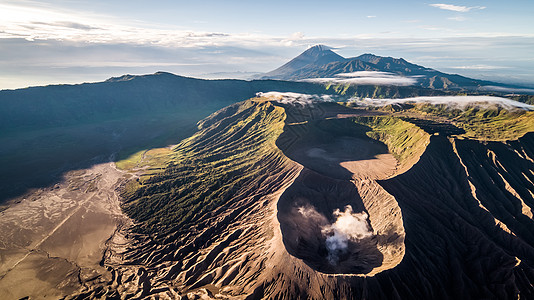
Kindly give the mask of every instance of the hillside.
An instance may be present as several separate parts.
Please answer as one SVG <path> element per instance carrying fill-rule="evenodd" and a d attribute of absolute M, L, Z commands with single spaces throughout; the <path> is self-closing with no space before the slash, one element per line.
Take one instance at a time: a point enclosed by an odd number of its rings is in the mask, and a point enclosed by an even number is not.
<path fill-rule="evenodd" d="M 107 256 L 104 263 L 114 269 L 113 283 L 92 285 L 90 280 L 77 296 L 167 297 L 176 296 L 239 299 L 328 299 L 351 298 L 384 299 L 504 299 L 533 297 L 534 247 L 533 241 L 534 175 L 534 136 L 530 127 L 518 125 L 513 140 L 502 140 L 499 135 L 479 137 L 476 128 L 498 124 L 504 120 L 510 124 L 532 123 L 532 112 L 518 112 L 512 116 L 480 111 L 487 119 L 477 124 L 469 111 L 455 119 L 455 124 L 443 123 L 444 110 L 431 111 L 426 107 L 415 107 L 407 111 L 355 109 L 333 103 L 294 104 L 267 96 L 236 104 L 219 111 L 203 121 L 198 132 L 175 147 L 141 159 L 130 172 L 142 172 L 141 177 L 129 183 L 123 193 L 123 209 L 137 222 L 128 249 L 121 257 Z M 347 231 L 342 222 L 351 222 L 359 231 Z M 143 172 L 142 164 L 151 167 Z"/>
<path fill-rule="evenodd" d="M 20 129 L 39 129 L 60 126 L 76 125 L 81 123 L 98 122 L 127 117 L 133 115 L 144 115 L 148 113 L 157 113 L 204 107 L 222 107 L 254 96 L 257 92 L 273 90 L 301 92 L 307 91 L 320 93 L 324 90 L 320 87 L 312 84 L 303 83 L 263 81 L 223 80 L 205 80 L 180 76 L 163 72 L 159 72 L 154 74 L 137 76 L 127 75 L 115 78 L 111 78 L 103 82 L 74 85 L 59 85 L 0 91 L 0 102 L 4 108 L 0 113 L 0 129 L 3 134 Z"/>
<path fill-rule="evenodd" d="M 150 148 L 167 146 L 191 135 L 197 130 L 196 123 L 219 109 L 254 96 L 259 92 L 273 91 L 331 95 L 333 100 L 343 101 L 351 97 L 395 98 L 421 96 L 442 95 L 446 92 L 409 86 L 387 86 L 365 85 L 352 86 L 269 80 L 206 80 L 184 77 L 162 72 L 139 76 L 125 75 L 102 82 L 73 85 L 57 85 L 0 91 L 0 139 L 3 146 L 0 150 L 0 163 L 3 167 L 0 177 L 0 205 L 6 200 L 36 188 L 45 187 L 58 179 L 68 170 L 91 166 L 97 161 L 112 159 L 121 159 L 133 153 Z"/>
<path fill-rule="evenodd" d="M 313 93 L 335 93 L 315 84 L 264 80 L 251 81 L 235 80 L 205 80 L 190 78 L 161 72 L 150 75 L 136 76 L 127 75 L 102 82 L 73 85 L 59 85 L 0 91 L 0 144 L 0 163 L 2 167 L 0 174 L 0 205 L 6 200 L 35 188 L 44 187 L 54 182 L 69 170 L 91 166 L 97 161 L 108 160 L 110 156 L 120 158 L 142 149 L 167 146 L 193 134 L 196 130 L 196 123 L 217 110 L 231 104 L 254 96 L 258 92 L 274 90 L 300 92 L 309 91 Z"/>

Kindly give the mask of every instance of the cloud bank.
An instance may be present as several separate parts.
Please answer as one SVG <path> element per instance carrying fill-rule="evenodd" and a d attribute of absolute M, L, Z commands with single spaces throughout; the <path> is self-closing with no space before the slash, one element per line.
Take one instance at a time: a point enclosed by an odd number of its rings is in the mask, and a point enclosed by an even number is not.
<path fill-rule="evenodd" d="M 485 86 L 481 87 L 481 89 L 489 91 L 496 91 L 508 93 L 519 93 L 534 94 L 534 89 L 522 88 L 510 88 L 498 86 Z"/>
<path fill-rule="evenodd" d="M 330 102 L 334 101 L 334 97 L 327 95 L 318 95 L 304 94 L 289 92 L 276 92 L 272 91 L 270 92 L 260 92 L 256 94 L 257 97 L 261 97 L 266 98 L 272 101 L 275 101 L 282 104 L 286 104 L 296 106 L 313 106 L 313 102 Z"/>
<path fill-rule="evenodd" d="M 325 83 L 342 84 L 365 85 L 383 85 L 404 86 L 408 86 L 413 85 L 417 83 L 417 77 L 408 77 L 402 76 L 387 72 L 369 71 L 360 71 L 356 72 L 336 74 L 334 78 L 318 78 L 301 80 L 307 82 Z"/>
<path fill-rule="evenodd" d="M 404 104 L 423 103 L 435 105 L 446 105 L 452 108 L 464 109 L 468 107 L 478 107 L 485 108 L 498 106 L 507 109 L 513 109 L 534 110 L 534 106 L 524 103 L 501 97 L 487 96 L 432 96 L 428 97 L 418 97 L 398 99 L 372 99 L 368 98 L 362 99 L 350 99 L 349 101 L 361 106 L 382 106 L 394 104 Z"/>
<path fill-rule="evenodd" d="M 382 106 L 400 104 L 409 104 L 422 103 L 436 105 L 446 105 L 452 108 L 465 109 L 468 107 L 475 107 L 486 108 L 498 106 L 508 110 L 519 109 L 534 111 L 534 105 L 531 105 L 506 98 L 493 96 L 428 96 L 407 98 L 393 99 L 353 98 L 347 99 L 342 97 L 327 95 L 314 95 L 289 92 L 273 92 L 261 92 L 256 94 L 257 97 L 263 97 L 279 103 L 297 106 L 313 106 L 313 102 L 332 102 L 347 101 L 360 106 Z M 521 89 L 521 92 L 534 91 L 530 89 Z"/>

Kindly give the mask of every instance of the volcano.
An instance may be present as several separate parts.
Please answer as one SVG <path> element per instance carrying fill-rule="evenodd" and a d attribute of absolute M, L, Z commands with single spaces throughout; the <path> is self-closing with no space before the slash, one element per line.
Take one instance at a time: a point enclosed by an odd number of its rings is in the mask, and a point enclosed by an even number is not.
<path fill-rule="evenodd" d="M 199 131 L 189 138 L 131 170 L 139 175 L 122 189 L 122 208 L 135 223 L 126 236 L 127 246 L 112 243 L 102 262 L 114 273 L 110 282 L 88 281 L 72 298 L 96 297 L 258 299 L 507 299 L 533 297 L 534 251 L 534 133 L 532 111 L 474 106 L 462 110 L 426 104 L 406 104 L 400 108 L 369 109 L 331 102 L 304 103 L 293 94 L 271 93 L 226 107 L 199 123 Z"/>
<path fill-rule="evenodd" d="M 322 45 L 316 45 L 308 49 L 298 56 L 282 66 L 258 77 L 263 79 L 298 80 L 332 83 L 353 84 L 360 84 L 395 85 L 395 81 L 387 80 L 378 81 L 376 77 L 388 77 L 397 76 L 413 80 L 405 84 L 425 88 L 454 91 L 483 92 L 490 92 L 501 93 L 505 91 L 512 92 L 516 90 L 533 94 L 534 90 L 530 90 L 519 86 L 503 84 L 495 82 L 470 78 L 456 74 L 447 74 L 434 69 L 425 67 L 409 62 L 402 58 L 384 57 L 368 53 L 346 59 L 333 51 L 335 49 Z M 338 76 L 345 77 L 359 76 L 375 77 L 375 80 L 360 81 L 356 80 L 351 81 L 347 80 L 340 81 Z"/>

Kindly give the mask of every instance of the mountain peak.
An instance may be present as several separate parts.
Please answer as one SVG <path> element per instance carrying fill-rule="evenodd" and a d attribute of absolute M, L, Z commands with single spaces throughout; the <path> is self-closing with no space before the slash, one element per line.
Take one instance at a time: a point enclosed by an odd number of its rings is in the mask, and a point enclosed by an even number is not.
<path fill-rule="evenodd" d="M 294 59 L 294 60 L 299 59 L 311 63 L 319 65 L 335 61 L 342 61 L 346 59 L 331 50 L 332 48 L 322 44 L 318 44 L 309 48 Z"/>
<path fill-rule="evenodd" d="M 277 69 L 265 74 L 264 78 L 273 78 L 275 79 L 281 75 L 293 72 L 300 69 L 328 64 L 328 63 L 345 61 L 345 58 L 337 54 L 331 50 L 333 48 L 323 45 L 319 44 L 311 47 L 287 63 Z"/>
<path fill-rule="evenodd" d="M 303 53 L 319 51 L 321 52 L 324 51 L 330 51 L 334 48 L 321 44 L 316 44 L 318 45 L 311 46 L 305 51 Z"/>

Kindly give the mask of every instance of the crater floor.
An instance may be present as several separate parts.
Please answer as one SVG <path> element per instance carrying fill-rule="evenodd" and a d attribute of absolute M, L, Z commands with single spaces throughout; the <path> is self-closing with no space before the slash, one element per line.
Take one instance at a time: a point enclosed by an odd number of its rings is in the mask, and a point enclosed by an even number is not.
<path fill-rule="evenodd" d="M 281 196 L 278 203 L 278 216 L 285 246 L 290 254 L 303 260 L 307 265 L 320 272 L 331 274 L 370 274 L 374 270 L 383 269 L 384 256 L 390 253 L 382 253 L 387 247 L 378 243 L 388 238 L 381 237 L 381 233 L 374 229 L 364 200 L 361 195 L 368 195 L 364 192 L 371 187 L 380 189 L 375 180 L 385 179 L 394 174 L 398 164 L 394 156 L 388 152 L 387 146 L 362 134 L 370 128 L 345 120 L 341 121 L 348 127 L 347 135 L 339 135 L 339 130 L 333 131 L 331 123 L 338 120 L 321 120 L 302 124 L 287 126 L 281 139 L 291 146 L 284 148 L 284 143 L 280 143 L 285 155 L 304 167 L 299 176 Z M 397 237 L 404 236 L 402 231 L 392 233 Z M 370 212 L 380 213 L 375 206 Z M 398 244 L 398 238 L 390 239 Z"/>

